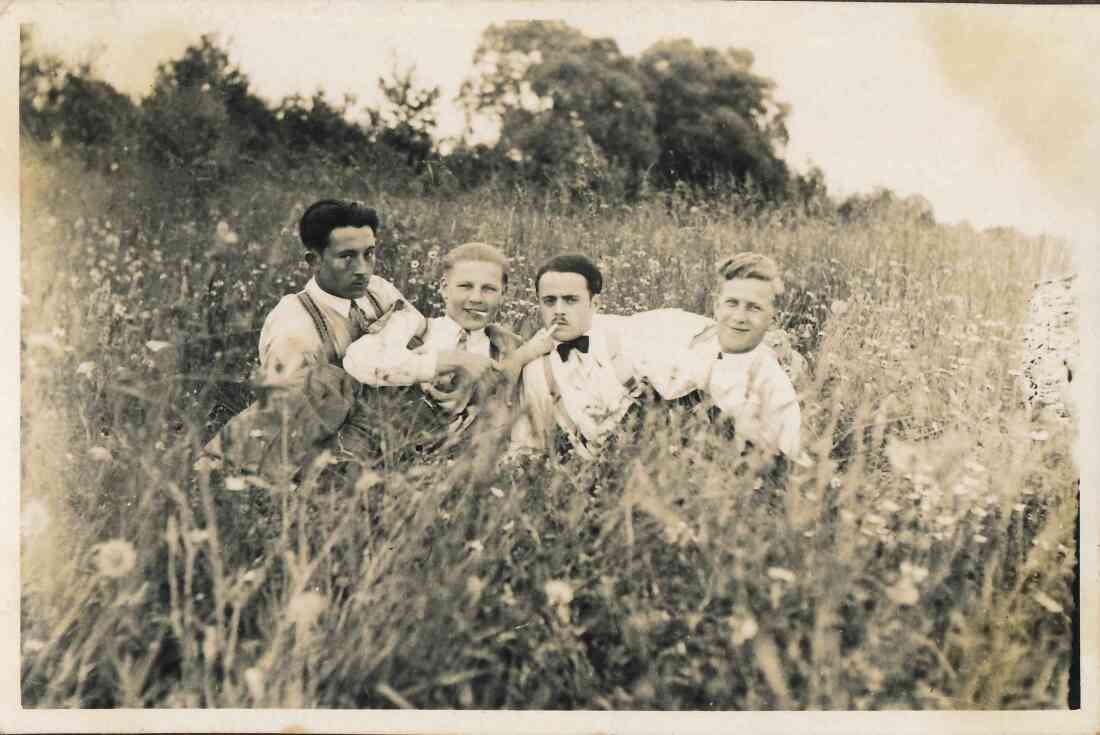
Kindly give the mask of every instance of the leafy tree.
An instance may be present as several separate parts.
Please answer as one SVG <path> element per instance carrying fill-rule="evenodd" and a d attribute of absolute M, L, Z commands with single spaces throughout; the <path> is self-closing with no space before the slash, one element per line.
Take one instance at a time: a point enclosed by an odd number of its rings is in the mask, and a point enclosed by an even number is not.
<path fill-rule="evenodd" d="M 415 75 L 415 65 L 401 70 L 394 61 L 390 78 L 378 78 L 378 86 L 385 99 L 385 104 L 379 109 L 371 112 L 375 127 L 379 129 L 379 141 L 405 156 L 406 162 L 415 171 L 430 157 L 433 147 L 432 134 L 437 124 L 436 108 L 441 92 L 438 86 L 427 88 L 419 87 Z"/>
<path fill-rule="evenodd" d="M 58 141 L 80 155 L 87 164 L 102 168 L 108 167 L 125 153 L 136 146 L 135 138 L 138 122 L 138 111 L 129 98 L 118 92 L 109 84 L 96 78 L 90 63 L 71 68 L 55 57 L 35 54 L 30 29 L 20 28 L 21 49 L 20 80 L 20 128 L 33 139 Z"/>
<path fill-rule="evenodd" d="M 460 96 L 470 115 L 486 115 L 500 125 L 500 149 L 521 161 L 532 176 L 548 180 L 559 174 L 563 162 L 583 167 L 601 159 L 635 173 L 647 168 L 657 157 L 656 139 L 653 134 L 654 112 L 632 59 L 622 54 L 613 39 L 592 39 L 561 21 L 521 21 L 488 27 L 474 56 L 477 77 L 464 83 Z"/>
<path fill-rule="evenodd" d="M 659 41 L 643 53 L 637 64 L 657 109 L 655 127 L 660 149 L 656 175 L 667 183 L 681 180 L 693 183 L 704 183 L 729 176 L 742 180 L 752 178 L 770 197 L 782 194 L 788 174 L 784 163 L 779 156 L 788 139 L 785 118 L 789 108 L 773 99 L 774 82 L 752 73 L 753 55 L 745 50 L 729 49 L 724 51 L 696 46 L 690 39 Z"/>
<path fill-rule="evenodd" d="M 354 101 L 352 97 L 345 97 L 343 105 L 338 107 L 329 103 L 322 92 L 316 92 L 309 100 L 298 94 L 285 98 L 276 109 L 275 116 L 279 123 L 280 138 L 288 161 L 293 166 L 306 165 L 320 158 L 326 158 L 343 165 L 353 165 L 359 157 L 364 155 L 371 144 L 369 131 L 362 126 L 350 120 L 348 112 Z"/>
<path fill-rule="evenodd" d="M 159 65 L 152 94 L 142 101 L 142 125 L 145 150 L 155 167 L 198 199 L 235 179 L 244 167 L 263 158 L 276 142 L 277 121 L 273 112 L 264 101 L 250 92 L 248 77 L 230 62 L 228 55 L 211 35 L 203 35 L 198 44 L 187 47 L 181 58 Z"/>

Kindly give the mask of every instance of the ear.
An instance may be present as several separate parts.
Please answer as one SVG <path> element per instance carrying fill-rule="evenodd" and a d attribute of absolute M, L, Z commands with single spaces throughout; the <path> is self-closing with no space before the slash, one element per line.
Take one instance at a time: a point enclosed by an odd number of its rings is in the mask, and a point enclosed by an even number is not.
<path fill-rule="evenodd" d="M 306 261 L 310 266 L 312 268 L 317 269 L 321 259 L 320 254 L 313 250 L 307 250 L 307 251 L 304 257 Z"/>
<path fill-rule="evenodd" d="M 447 285 L 447 277 L 445 273 L 439 278 L 438 290 L 442 293 L 446 289 Z"/>
<path fill-rule="evenodd" d="M 602 303 L 601 299 L 599 295 L 594 295 L 591 297 L 592 309 L 595 313 L 596 312 L 601 310 Z"/>

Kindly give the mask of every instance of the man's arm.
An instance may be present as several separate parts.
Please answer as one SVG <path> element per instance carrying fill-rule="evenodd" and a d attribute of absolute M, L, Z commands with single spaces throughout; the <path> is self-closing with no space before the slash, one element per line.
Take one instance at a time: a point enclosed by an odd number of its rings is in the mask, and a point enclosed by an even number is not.
<path fill-rule="evenodd" d="M 690 346 L 693 337 L 714 322 L 710 319 L 679 309 L 661 309 L 639 313 L 628 317 L 616 317 L 608 327 L 619 330 L 622 337 L 624 351 L 629 357 L 637 376 L 651 385 L 663 399 L 671 400 L 708 387 L 715 356 L 707 356 L 692 350 Z"/>

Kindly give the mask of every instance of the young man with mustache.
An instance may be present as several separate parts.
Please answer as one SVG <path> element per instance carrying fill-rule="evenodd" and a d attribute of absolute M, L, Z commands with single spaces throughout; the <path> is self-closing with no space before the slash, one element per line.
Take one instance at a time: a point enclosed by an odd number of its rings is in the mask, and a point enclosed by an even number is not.
<path fill-rule="evenodd" d="M 302 215 L 298 231 L 314 275 L 301 292 L 284 296 L 264 321 L 259 342 L 259 383 L 267 395 L 230 421 L 204 449 L 204 460 L 216 464 L 226 459 L 237 469 L 259 473 L 269 479 L 283 479 L 298 468 L 306 456 L 326 442 L 354 457 L 371 452 L 377 416 L 369 416 L 363 405 L 365 387 L 352 376 L 367 370 L 355 355 L 347 356 L 351 344 L 386 324 L 424 324 L 424 319 L 390 282 L 374 274 L 378 214 L 357 202 L 328 199 L 313 203 Z M 440 350 L 432 353 L 430 363 L 421 366 L 422 374 L 430 380 L 459 373 L 474 381 L 493 367 L 490 357 L 463 350 Z"/>
<path fill-rule="evenodd" d="M 543 323 L 550 331 L 554 346 L 544 356 L 525 365 L 522 375 L 523 397 L 531 427 L 529 448 L 548 450 L 564 442 L 582 457 L 595 458 L 648 386 L 664 399 L 676 399 L 708 386 L 713 359 L 701 359 L 688 349 L 685 339 L 678 345 L 648 338 L 648 311 L 631 317 L 597 314 L 604 278 L 595 264 L 584 255 L 566 254 L 549 259 L 536 274 L 536 291 Z"/>

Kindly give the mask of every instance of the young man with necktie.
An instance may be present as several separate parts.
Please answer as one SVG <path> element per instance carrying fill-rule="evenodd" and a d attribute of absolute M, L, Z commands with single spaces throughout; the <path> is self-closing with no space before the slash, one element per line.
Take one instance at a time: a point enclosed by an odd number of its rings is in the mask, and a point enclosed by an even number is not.
<path fill-rule="evenodd" d="M 378 387 L 418 386 L 421 405 L 429 407 L 446 422 L 436 433 L 447 433 L 450 437 L 436 437 L 453 442 L 482 414 L 490 394 L 512 393 L 523 365 L 549 349 L 549 338 L 545 329 L 526 344 L 516 335 L 495 323 L 508 283 L 507 259 L 499 249 L 485 243 L 471 242 L 452 249 L 444 258 L 440 287 L 445 314 L 431 319 L 389 319 L 383 328 L 365 336 L 350 346 L 344 360 L 348 372 L 362 383 Z M 455 374 L 437 377 L 437 357 L 450 350 L 463 351 L 491 360 L 500 377 L 496 385 Z M 505 410 L 494 415 L 492 427 L 504 431 L 512 416 Z M 425 421 L 426 430 L 429 434 L 432 421 Z M 427 445 L 435 444 L 430 437 L 424 436 Z"/>
<path fill-rule="evenodd" d="M 283 479 L 299 467 L 303 459 L 325 442 L 354 457 L 372 451 L 375 416 L 368 416 L 363 405 L 364 387 L 348 373 L 362 369 L 357 361 L 346 356 L 349 347 L 366 334 L 390 323 L 423 323 L 423 318 L 390 282 L 374 274 L 376 242 L 379 219 L 375 211 L 356 202 L 328 199 L 313 203 L 303 214 L 298 229 L 313 275 L 301 292 L 284 296 L 266 318 L 260 336 L 258 382 L 266 396 L 232 419 L 204 449 L 204 458 L 216 464 L 227 459 L 235 469 L 259 473 L 270 479 Z M 443 350 L 433 355 L 431 378 L 461 373 L 475 380 L 492 367 L 491 360 L 467 351 Z"/>

